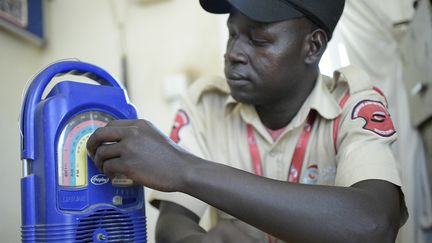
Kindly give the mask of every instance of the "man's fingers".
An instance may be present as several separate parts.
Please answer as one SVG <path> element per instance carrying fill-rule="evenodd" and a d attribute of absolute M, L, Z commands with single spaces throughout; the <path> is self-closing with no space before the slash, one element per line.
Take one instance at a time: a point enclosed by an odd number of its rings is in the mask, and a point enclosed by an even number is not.
<path fill-rule="evenodd" d="M 87 148 L 89 155 L 93 158 L 96 150 L 99 146 L 105 143 L 109 143 L 118 142 L 127 135 L 135 133 L 141 127 L 149 126 L 147 121 L 143 120 L 113 120 L 108 123 L 107 126 L 100 128 L 96 129 L 96 130 L 89 139 L 87 143 Z"/>
<path fill-rule="evenodd" d="M 93 159 L 97 168 L 98 168 L 102 171 L 103 170 L 104 162 L 111 159 L 120 157 L 122 149 L 121 150 L 121 145 L 117 143 L 107 144 L 106 143 L 101 145 L 96 149 Z"/>
<path fill-rule="evenodd" d="M 110 121 L 107 125 L 108 126 L 135 126 L 136 124 L 139 120 L 114 120 Z"/>
<path fill-rule="evenodd" d="M 87 142 L 87 148 L 89 155 L 93 158 L 94 158 L 97 148 L 103 144 L 117 142 L 121 141 L 122 138 L 124 134 L 124 128 L 120 127 L 102 127 L 97 129 L 96 129 L 94 133 L 92 134 Z"/>
<path fill-rule="evenodd" d="M 111 179 L 118 175 L 118 174 L 125 175 L 127 174 L 127 170 L 126 166 L 122 165 L 121 160 L 120 158 L 114 158 L 105 161 L 103 167 L 103 173 Z"/>

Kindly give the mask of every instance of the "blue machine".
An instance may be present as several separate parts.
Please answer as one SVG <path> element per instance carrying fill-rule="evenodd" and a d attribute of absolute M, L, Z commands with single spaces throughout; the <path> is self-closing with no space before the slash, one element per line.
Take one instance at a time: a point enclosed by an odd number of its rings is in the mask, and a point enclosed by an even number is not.
<path fill-rule="evenodd" d="M 105 71 L 93 65 L 77 61 L 63 61 L 51 65 L 37 75 L 27 90 L 22 109 L 21 126 L 22 145 L 21 156 L 24 162 L 23 175 L 21 181 L 22 213 L 22 242 L 146 242 L 146 223 L 143 187 L 132 184 L 114 184 L 95 167 L 93 161 L 87 156 L 86 141 L 94 130 L 114 119 L 136 119 L 137 115 L 135 108 L 130 104 L 126 93 L 115 79 Z M 42 99 L 43 92 L 55 76 L 60 76 L 66 73 L 90 78 L 101 85 L 67 81 L 63 81 L 56 84 L 46 97 Z M 129 181 L 124 179 L 118 182 Z"/>

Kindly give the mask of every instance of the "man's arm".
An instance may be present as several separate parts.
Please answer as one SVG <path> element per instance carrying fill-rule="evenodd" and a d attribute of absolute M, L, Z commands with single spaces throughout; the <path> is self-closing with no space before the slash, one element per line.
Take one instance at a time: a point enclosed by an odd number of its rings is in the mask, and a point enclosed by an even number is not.
<path fill-rule="evenodd" d="M 360 182 L 351 187 L 315 186 L 290 183 L 257 176 L 246 172 L 196 157 L 183 150 L 155 129 L 150 123 L 143 121 L 113 121 L 106 127 L 98 129 L 89 139 L 88 149 L 97 166 L 110 177 L 118 173 L 124 174 L 139 183 L 156 190 L 185 192 L 223 211 L 276 237 L 289 242 L 394 242 L 399 223 L 399 191 L 397 186 L 385 181 L 372 180 Z"/>
<path fill-rule="evenodd" d="M 161 201 L 159 205 L 159 216 L 156 227 L 156 242 L 171 243 L 183 243 L 197 243 L 202 242 L 202 238 L 205 236 L 206 231 L 199 226 L 199 217 L 189 210 L 178 205 L 170 202 L 165 201 Z"/>
<path fill-rule="evenodd" d="M 361 181 L 351 187 L 315 186 L 289 183 L 256 176 L 246 172 L 211 162 L 198 164 L 190 169 L 183 191 L 208 203 L 215 207 L 272 235 L 289 242 L 394 242 L 398 230 L 400 215 L 398 187 L 388 182 L 376 180 Z"/>
<path fill-rule="evenodd" d="M 174 203 L 165 201 L 161 201 L 159 207 L 160 212 L 156 228 L 156 242 L 165 243 L 224 243 L 231 242 L 254 243 L 260 243 L 253 239 L 244 232 L 243 232 L 230 220 L 225 220 L 221 221 L 213 228 L 208 232 L 207 232 L 199 226 L 199 218 L 194 213 L 183 207 Z"/>

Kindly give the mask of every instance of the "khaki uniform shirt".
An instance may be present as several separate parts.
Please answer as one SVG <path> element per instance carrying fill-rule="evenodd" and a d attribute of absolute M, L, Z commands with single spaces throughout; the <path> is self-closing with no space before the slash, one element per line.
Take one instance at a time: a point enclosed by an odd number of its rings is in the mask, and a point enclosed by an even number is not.
<path fill-rule="evenodd" d="M 318 112 L 307 147 L 299 183 L 342 186 L 347 187 L 364 180 L 377 179 L 388 181 L 396 185 L 401 186 L 398 167 L 390 147 L 397 137 L 390 117 L 387 111 L 385 98 L 373 89 L 370 81 L 366 75 L 352 66 L 335 73 L 335 79 L 323 76 L 319 77 L 313 90 L 299 111 L 275 142 L 260 120 L 254 106 L 236 102 L 230 95 L 225 80 L 218 78 L 209 78 L 198 81 L 192 85 L 181 109 L 177 115 L 171 136 L 181 146 L 192 153 L 203 158 L 253 173 L 253 169 L 246 125 L 252 124 L 260 154 L 264 176 L 278 180 L 286 181 L 295 148 L 309 113 L 312 109 Z M 183 193 L 165 193 L 153 191 L 149 201 L 160 200 L 171 201 L 183 206 L 201 217 L 209 205 Z M 261 242 L 268 242 L 264 233 L 244 223 L 237 220 L 239 227 Z M 334 146 L 333 129 L 334 120 L 340 116 L 340 123 L 337 129 L 336 150 Z M 216 210 L 218 220 L 225 219 L 236 220 L 231 216 Z M 341 110 L 339 102 L 348 91 L 349 98 Z"/>

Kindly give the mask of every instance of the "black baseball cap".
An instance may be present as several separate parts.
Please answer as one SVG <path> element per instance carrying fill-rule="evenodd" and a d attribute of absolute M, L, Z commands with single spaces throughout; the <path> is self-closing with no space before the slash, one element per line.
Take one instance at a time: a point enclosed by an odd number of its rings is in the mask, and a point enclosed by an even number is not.
<path fill-rule="evenodd" d="M 250 18 L 256 21 L 261 22 L 268 23 L 303 17 L 306 17 L 326 32 L 329 39 L 331 38 L 333 31 L 342 14 L 346 0 L 200 0 L 201 6 L 208 12 L 217 14 L 230 13 L 233 8 Z"/>

